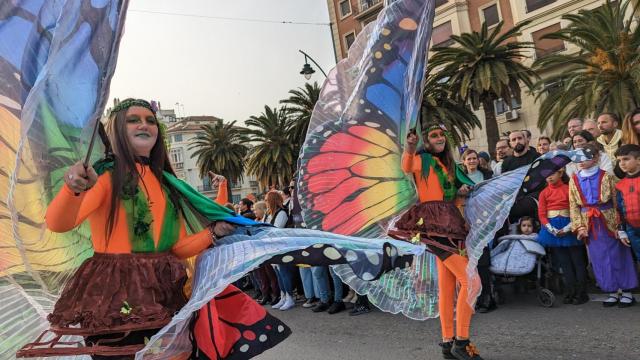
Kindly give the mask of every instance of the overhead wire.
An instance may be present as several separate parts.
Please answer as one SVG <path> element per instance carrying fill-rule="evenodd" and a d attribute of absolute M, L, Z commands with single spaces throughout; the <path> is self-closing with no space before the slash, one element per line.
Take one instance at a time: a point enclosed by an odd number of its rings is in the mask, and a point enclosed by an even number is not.
<path fill-rule="evenodd" d="M 294 25 L 326 26 L 332 25 L 330 24 L 332 23 L 295 21 L 289 20 L 276 20 L 252 18 L 232 17 L 218 16 L 195 14 L 182 13 L 162 11 L 139 9 L 130 9 L 127 11 L 132 12 L 173 16 L 177 16 L 197 18 L 210 19 L 228 21 L 234 21 L 277 24 Z"/>

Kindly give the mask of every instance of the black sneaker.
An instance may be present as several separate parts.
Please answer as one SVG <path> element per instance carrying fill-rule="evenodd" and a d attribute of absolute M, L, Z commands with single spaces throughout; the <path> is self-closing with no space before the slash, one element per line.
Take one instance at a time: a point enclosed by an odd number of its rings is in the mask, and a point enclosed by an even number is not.
<path fill-rule="evenodd" d="M 316 313 L 323 312 L 329 309 L 330 307 L 330 305 L 329 304 L 324 302 L 319 302 L 313 309 L 312 307 L 312 311 Z"/>
<path fill-rule="evenodd" d="M 458 360 L 484 360 L 480 356 L 475 346 L 468 340 L 458 340 L 456 339 L 451 350 L 451 354 Z"/>
<path fill-rule="evenodd" d="M 477 306 L 476 309 L 478 313 L 487 313 L 497 309 L 497 305 L 494 299 L 490 298 L 489 300 L 482 303 Z"/>
<path fill-rule="evenodd" d="M 448 342 L 443 342 L 439 343 L 439 345 L 442 349 L 442 354 L 444 359 L 456 359 L 456 357 L 452 355 L 451 351 L 453 346 L 454 341 L 450 341 Z"/>
<path fill-rule="evenodd" d="M 356 304 L 352 310 L 349 313 L 350 316 L 355 316 L 365 314 L 371 312 L 370 306 L 369 308 L 368 306 L 361 304 Z"/>
<path fill-rule="evenodd" d="M 328 312 L 330 314 L 334 314 L 342 311 L 346 309 L 346 307 L 343 301 L 336 301 L 329 307 Z"/>

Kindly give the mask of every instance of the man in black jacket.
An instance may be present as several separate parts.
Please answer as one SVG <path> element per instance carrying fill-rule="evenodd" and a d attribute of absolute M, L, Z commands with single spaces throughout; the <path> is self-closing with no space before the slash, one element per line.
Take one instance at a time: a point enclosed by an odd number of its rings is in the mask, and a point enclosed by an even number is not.
<path fill-rule="evenodd" d="M 523 131 L 514 131 L 509 134 L 509 144 L 513 151 L 513 155 L 506 158 L 502 164 L 501 173 L 504 173 L 532 163 L 541 155 L 530 146 L 527 136 L 526 136 Z"/>

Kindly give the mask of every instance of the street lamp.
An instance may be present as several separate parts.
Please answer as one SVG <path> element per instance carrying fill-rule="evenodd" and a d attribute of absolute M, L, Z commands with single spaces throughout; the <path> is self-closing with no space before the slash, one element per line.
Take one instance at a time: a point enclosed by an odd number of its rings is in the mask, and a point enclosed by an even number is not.
<path fill-rule="evenodd" d="M 302 71 L 300 71 L 300 74 L 302 74 L 306 80 L 310 80 L 311 77 L 314 72 L 315 74 L 315 70 L 305 61 Z"/>
<path fill-rule="evenodd" d="M 319 64 L 310 56 L 301 50 L 298 51 L 303 54 L 305 58 L 305 64 L 304 64 L 302 69 L 299 73 L 304 76 L 306 80 L 310 80 L 311 76 L 315 73 L 315 71 L 308 62 L 309 59 L 313 64 L 315 64 L 325 77 L 326 79 L 327 75 L 326 73 Z"/>

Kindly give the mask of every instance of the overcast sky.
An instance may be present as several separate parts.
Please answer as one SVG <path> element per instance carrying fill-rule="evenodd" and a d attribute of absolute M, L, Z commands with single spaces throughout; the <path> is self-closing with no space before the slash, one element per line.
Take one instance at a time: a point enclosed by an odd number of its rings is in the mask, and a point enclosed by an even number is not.
<path fill-rule="evenodd" d="M 179 0 L 131 0 L 118 60 L 118 64 L 111 85 L 110 98 L 136 97 L 161 101 L 162 109 L 175 108 L 175 102 L 183 104 L 185 115 L 212 115 L 228 120 L 244 120 L 263 111 L 264 105 L 277 106 L 279 100 L 288 97 L 287 91 L 304 85 L 305 79 L 299 74 L 305 59 L 298 49 L 308 52 L 327 72 L 335 65 L 330 29 L 328 25 L 297 25 L 217 19 L 208 17 L 221 17 L 317 23 L 330 23 L 326 0 Z M 317 68 L 313 78 L 321 84 L 324 79 Z M 160 14 L 156 13 L 189 14 L 198 16 L 184 16 Z M 182 106 L 178 115 L 183 116 Z"/>

